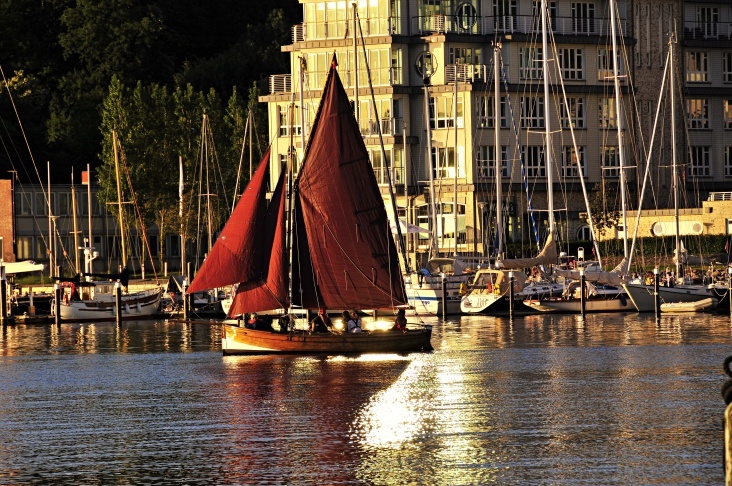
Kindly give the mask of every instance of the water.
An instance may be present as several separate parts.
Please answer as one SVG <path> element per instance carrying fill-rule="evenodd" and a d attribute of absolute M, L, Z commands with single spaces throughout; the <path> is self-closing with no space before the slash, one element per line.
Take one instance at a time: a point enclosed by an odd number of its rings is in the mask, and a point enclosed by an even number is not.
<path fill-rule="evenodd" d="M 434 325 L 434 353 L 355 357 L 221 357 L 218 326 L 157 322 L 85 324 L 7 327 L 0 340 L 0 484 L 451 484 L 561 484 L 680 485 L 723 484 L 722 362 L 732 351 L 732 327 L 727 316 L 664 316 L 658 325 L 652 316 L 626 315 L 589 315 L 585 323 L 577 316 L 535 316 L 515 320 L 468 317 Z"/>

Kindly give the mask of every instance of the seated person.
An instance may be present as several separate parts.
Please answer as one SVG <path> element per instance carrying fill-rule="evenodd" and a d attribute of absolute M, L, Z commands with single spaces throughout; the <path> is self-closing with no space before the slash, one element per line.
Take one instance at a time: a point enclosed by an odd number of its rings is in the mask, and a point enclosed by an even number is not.
<path fill-rule="evenodd" d="M 324 308 L 318 310 L 318 314 L 310 323 L 310 332 L 325 333 L 329 332 L 332 325 L 330 318 L 328 317 Z"/>
<path fill-rule="evenodd" d="M 258 317 L 256 313 L 251 313 L 253 314 L 250 314 L 249 318 L 245 324 L 245 327 L 249 329 L 256 329 L 258 324 Z"/>
<path fill-rule="evenodd" d="M 347 331 L 350 333 L 362 333 L 361 320 L 358 316 L 357 312 L 355 310 L 350 312 L 350 318 L 347 324 Z"/>
<path fill-rule="evenodd" d="M 394 326 L 390 329 L 393 331 L 402 332 L 406 332 L 407 320 L 405 316 L 405 309 L 399 309 L 395 321 Z"/>

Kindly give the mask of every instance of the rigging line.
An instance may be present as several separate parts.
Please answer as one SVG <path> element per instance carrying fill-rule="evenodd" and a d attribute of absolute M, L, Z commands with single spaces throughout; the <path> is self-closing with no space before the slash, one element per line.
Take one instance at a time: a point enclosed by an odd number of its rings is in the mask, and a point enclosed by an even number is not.
<path fill-rule="evenodd" d="M 156 280 L 158 279 L 158 276 L 154 259 L 151 251 L 151 247 L 144 222 L 139 205 L 137 201 L 136 194 L 132 181 L 131 175 L 127 164 L 124 149 L 120 140 L 120 149 L 122 165 L 126 176 L 128 185 L 132 198 L 132 202 L 135 209 L 142 233 L 143 240 L 152 266 L 152 270 Z M 143 257 L 142 265 L 144 265 L 144 255 Z"/>
<path fill-rule="evenodd" d="M 516 142 L 515 147 L 515 159 L 520 160 L 521 174 L 522 181 L 524 186 L 527 199 L 527 210 L 536 241 L 538 251 L 541 251 L 538 227 L 534 215 L 531 196 L 529 191 L 528 176 L 525 165 L 524 157 L 521 155 L 522 149 L 518 128 L 515 121 L 515 115 L 508 88 L 508 80 L 506 75 L 504 62 L 502 53 L 500 54 L 501 62 L 500 71 L 506 94 L 506 105 L 511 123 L 512 133 Z M 500 114 L 497 120 L 493 123 L 500 123 Z"/>

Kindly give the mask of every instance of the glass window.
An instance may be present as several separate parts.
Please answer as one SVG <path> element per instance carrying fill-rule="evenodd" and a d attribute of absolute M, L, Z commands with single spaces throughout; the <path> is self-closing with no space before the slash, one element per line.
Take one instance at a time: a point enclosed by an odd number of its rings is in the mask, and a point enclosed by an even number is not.
<path fill-rule="evenodd" d="M 34 254 L 33 237 L 31 236 L 18 236 L 16 239 L 16 244 L 17 258 L 20 260 L 34 259 L 38 257 Z"/>
<path fill-rule="evenodd" d="M 543 158 L 544 158 L 544 150 L 543 146 L 522 146 L 522 156 L 527 176 L 532 177 L 546 177 L 546 170 Z"/>
<path fill-rule="evenodd" d="M 476 156 L 476 164 L 477 176 L 481 178 L 495 178 L 495 167 L 494 146 L 482 145 L 478 147 L 478 152 Z M 500 148 L 501 156 L 501 174 L 502 178 L 510 178 L 510 169 L 511 169 L 508 155 L 509 147 L 504 145 Z"/>
<path fill-rule="evenodd" d="M 572 2 L 571 7 L 572 25 L 574 34 L 595 34 L 595 7 L 593 3 L 588 3 Z"/>
<path fill-rule="evenodd" d="M 600 128 L 605 129 L 613 129 L 617 128 L 617 121 L 615 100 L 613 96 L 610 98 L 600 98 L 598 103 L 599 123 Z"/>
<path fill-rule="evenodd" d="M 476 109 L 478 127 L 483 128 L 494 128 L 494 123 L 495 119 L 494 112 L 494 100 L 493 96 L 485 96 L 479 95 L 477 98 Z M 500 102 L 500 128 L 506 128 L 508 127 L 506 115 L 506 98 L 501 95 Z"/>
<path fill-rule="evenodd" d="M 545 125 L 544 102 L 543 97 L 537 97 L 523 96 L 520 98 L 521 110 L 521 128 L 543 128 Z"/>
<path fill-rule="evenodd" d="M 732 129 L 732 99 L 727 99 L 723 101 L 724 119 L 724 129 Z"/>
<path fill-rule="evenodd" d="M 711 148 L 708 146 L 691 146 L 689 149 L 689 158 L 687 168 L 687 177 L 707 177 L 711 175 Z"/>
<path fill-rule="evenodd" d="M 686 82 L 704 82 L 708 81 L 708 76 L 707 71 L 708 67 L 707 62 L 707 53 L 700 51 L 690 51 L 686 53 L 686 64 L 687 68 L 686 77 Z"/>
<path fill-rule="evenodd" d="M 582 80 L 585 78 L 584 74 L 583 53 L 583 49 L 568 48 L 559 49 L 559 57 L 562 76 L 565 80 Z"/>
<path fill-rule="evenodd" d="M 543 79 L 543 59 L 542 48 L 534 47 L 521 47 L 519 50 L 519 71 L 520 79 L 529 80 L 538 80 Z"/>
<path fill-rule="evenodd" d="M 709 128 L 708 103 L 706 99 L 687 99 L 687 114 L 690 129 L 705 129 Z"/>
<path fill-rule="evenodd" d="M 578 178 L 580 175 L 580 168 L 585 179 L 587 175 L 586 173 L 585 152 L 584 147 L 578 146 L 579 156 L 572 145 L 563 147 L 562 160 L 562 172 L 564 177 L 569 177 Z"/>
<path fill-rule="evenodd" d="M 570 128 L 570 124 L 574 128 L 580 129 L 585 128 L 585 117 L 584 98 L 580 97 L 567 97 L 567 104 L 565 107 L 565 101 L 561 99 L 561 126 L 566 129 Z"/>
<path fill-rule="evenodd" d="M 613 178 L 618 178 L 620 173 L 619 168 L 620 167 L 619 158 L 618 147 L 612 146 L 603 146 L 601 149 L 601 159 L 602 177 Z"/>
<path fill-rule="evenodd" d="M 723 70 L 722 75 L 724 83 L 732 83 L 732 51 L 722 52 L 723 64 Z"/>

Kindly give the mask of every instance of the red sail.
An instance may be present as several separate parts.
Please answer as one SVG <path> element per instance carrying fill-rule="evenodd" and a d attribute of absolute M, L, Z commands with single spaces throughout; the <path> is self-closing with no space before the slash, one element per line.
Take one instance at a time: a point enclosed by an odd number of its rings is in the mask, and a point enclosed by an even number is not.
<path fill-rule="evenodd" d="M 231 216 L 202 266 L 191 283 L 188 292 L 191 293 L 253 280 L 260 277 L 265 256 L 269 256 L 270 243 L 263 240 L 262 235 L 264 231 L 267 206 L 266 198 L 269 170 L 270 149 L 264 156 Z"/>
<path fill-rule="evenodd" d="M 285 175 L 283 171 L 276 187 L 265 218 L 265 227 L 261 238 L 267 246 L 266 250 L 270 254 L 263 262 L 264 266 L 258 279 L 240 283 L 237 289 L 229 314 L 232 317 L 248 313 L 288 307 L 288 256 L 286 250 L 286 225 L 285 196 L 286 192 L 284 187 Z"/>
<path fill-rule="evenodd" d="M 302 286 L 302 306 L 308 308 L 323 306 L 332 309 L 361 309 L 384 308 L 406 303 L 405 292 L 396 249 L 390 231 L 385 208 L 363 139 L 336 69 L 332 65 L 314 124 L 295 191 L 297 200 L 296 206 L 301 211 L 295 222 L 295 248 L 298 265 L 293 267 L 293 298 L 298 299 L 298 284 Z"/>

